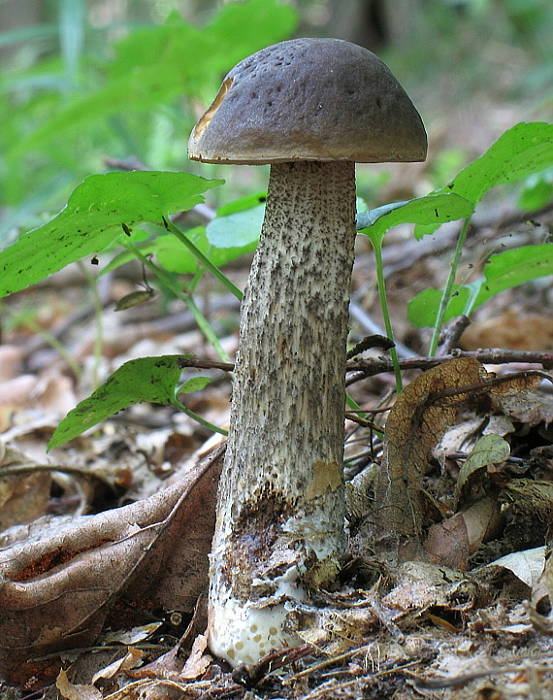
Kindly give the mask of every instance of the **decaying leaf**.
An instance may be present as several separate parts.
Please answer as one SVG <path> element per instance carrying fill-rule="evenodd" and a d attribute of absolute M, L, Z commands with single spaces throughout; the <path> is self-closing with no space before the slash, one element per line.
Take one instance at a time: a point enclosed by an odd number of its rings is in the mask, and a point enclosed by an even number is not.
<path fill-rule="evenodd" d="M 209 654 L 205 653 L 207 649 L 207 637 L 204 635 L 198 635 L 193 643 L 191 652 L 179 675 L 183 679 L 195 679 L 202 675 L 207 669 L 213 659 Z"/>
<path fill-rule="evenodd" d="M 132 647 L 127 650 L 127 653 L 107 666 L 95 673 L 91 681 L 93 684 L 102 679 L 110 679 L 120 672 L 129 670 L 141 665 L 144 655 L 144 651 Z"/>
<path fill-rule="evenodd" d="M 383 510 L 381 520 L 394 539 L 419 541 L 422 533 L 422 521 L 423 505 L 421 491 L 422 478 L 427 469 L 429 455 L 432 448 L 448 426 L 454 422 L 458 410 L 469 396 L 466 390 L 452 393 L 456 388 L 478 386 L 487 375 L 481 364 L 471 358 L 459 358 L 438 366 L 422 374 L 399 395 L 387 419 L 385 430 L 386 470 L 381 471 L 377 488 L 377 502 L 381 502 Z"/>
<path fill-rule="evenodd" d="M 102 694 L 98 689 L 91 685 L 74 684 L 70 682 L 66 672 L 62 669 L 60 671 L 56 680 L 56 687 L 62 697 L 68 700 L 101 700 Z"/>
<path fill-rule="evenodd" d="M 449 610 L 464 611 L 473 608 L 477 594 L 477 585 L 463 575 L 443 565 L 438 566 L 427 562 L 405 562 L 394 572 L 395 584 L 391 591 L 382 600 L 383 604 L 395 610 L 423 612 L 431 607 L 442 607 Z"/>
<path fill-rule="evenodd" d="M 33 658 L 92 643 L 99 633 L 116 600 L 124 594 L 126 602 L 144 611 L 158 606 L 192 613 L 198 595 L 204 591 L 207 583 L 207 560 L 214 524 L 215 499 L 223 449 L 220 448 L 186 471 L 173 485 L 142 501 L 117 509 L 77 519 L 53 535 L 26 542 L 20 542 L 0 552 L 0 673 L 12 683 L 19 685 L 44 665 Z"/>
<path fill-rule="evenodd" d="M 485 566 L 492 567 L 500 567 L 508 570 L 531 589 L 535 588 L 543 573 L 545 564 L 545 546 L 522 551 L 513 552 L 498 559 Z"/>
<path fill-rule="evenodd" d="M 442 522 L 430 527 L 424 546 L 425 551 L 432 561 L 446 565 L 456 570 L 464 571 L 468 568 L 469 558 L 479 547 L 482 543 L 494 535 L 498 530 L 501 520 L 500 507 L 496 499 L 485 497 L 472 504 L 469 508 L 456 514 Z"/>
<path fill-rule="evenodd" d="M 458 411 L 474 396 L 488 397 L 499 402 L 509 399 L 515 399 L 536 388 L 541 380 L 539 374 L 529 372 L 500 378 L 489 375 L 481 364 L 473 358 L 457 358 L 434 368 L 421 375 L 399 395 L 386 423 L 385 434 L 386 469 L 380 471 L 376 491 L 376 501 L 383 504 L 380 522 L 385 523 L 388 537 L 398 544 L 404 558 L 420 554 L 421 537 L 423 530 L 423 512 L 425 503 L 422 490 L 422 480 L 427 469 L 431 450 L 447 428 L 455 421 Z M 488 436 L 485 440 L 483 452 L 468 462 L 457 493 L 465 489 L 474 470 L 482 467 L 484 462 L 490 464 L 506 458 L 508 445 L 499 436 L 495 438 Z M 491 450 L 491 443 L 496 444 L 497 451 Z M 484 494 L 476 494 L 476 500 Z M 462 527 L 468 523 L 457 523 Z"/>

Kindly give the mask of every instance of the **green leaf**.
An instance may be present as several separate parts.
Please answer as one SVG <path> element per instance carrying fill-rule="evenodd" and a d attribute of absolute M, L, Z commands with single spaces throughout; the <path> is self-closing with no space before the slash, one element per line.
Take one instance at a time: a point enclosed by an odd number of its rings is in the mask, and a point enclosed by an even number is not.
<path fill-rule="evenodd" d="M 267 192 L 260 192 L 243 197 L 221 206 L 217 211 L 217 217 L 221 217 L 225 216 L 253 208 L 258 206 L 266 201 L 267 196 Z"/>
<path fill-rule="evenodd" d="M 48 443 L 48 449 L 60 446 L 110 416 L 139 402 L 148 402 L 165 405 L 170 405 L 174 396 L 175 388 L 186 362 L 186 357 L 182 355 L 169 355 L 157 357 L 144 357 L 127 362 L 118 369 L 89 397 L 78 404 L 60 423 Z"/>
<path fill-rule="evenodd" d="M 473 210 L 472 204 L 464 198 L 456 194 L 448 193 L 430 194 L 420 198 L 385 205 L 364 213 L 357 214 L 357 226 L 361 233 L 369 236 L 373 242 L 379 243 L 388 229 L 399 224 L 408 223 L 422 224 L 439 223 L 455 220 L 469 216 Z"/>
<path fill-rule="evenodd" d="M 168 271 L 180 274 L 197 274 L 202 268 L 195 255 L 172 234 L 160 234 L 152 240 L 137 244 L 137 247 L 143 255 L 155 254 L 158 264 Z M 210 245 L 204 227 L 197 227 L 183 232 L 202 253 L 206 255 L 215 266 L 221 267 L 233 260 L 255 249 L 256 241 L 246 245 L 237 247 L 219 248 Z M 135 258 L 134 253 L 128 249 L 117 255 L 101 270 L 102 274 L 117 268 Z"/>
<path fill-rule="evenodd" d="M 454 287 L 453 295 L 448 305 L 444 320 L 446 321 L 458 315 L 475 309 L 489 299 L 503 291 L 537 278 L 553 274 L 553 244 L 544 244 L 540 245 L 530 245 L 492 255 L 484 268 L 484 277 L 470 284 Z M 435 289 L 427 289 L 417 295 L 408 305 L 408 317 L 411 323 L 419 327 L 433 326 L 442 292 Z"/>
<path fill-rule="evenodd" d="M 462 169 L 450 183 L 436 193 L 453 192 L 469 200 L 476 205 L 488 191 L 496 186 L 516 181 L 543 170 L 553 165 L 553 125 L 545 122 L 535 122 L 527 123 L 521 122 L 503 133 L 499 138 L 484 154 Z M 416 230 L 414 235 L 418 238 L 433 232 L 436 226 Z"/>
<path fill-rule="evenodd" d="M 489 434 L 480 438 L 475 445 L 469 457 L 465 462 L 464 466 L 470 469 L 479 468 L 504 461 L 510 454 L 510 445 L 505 439 L 496 434 Z"/>
<path fill-rule="evenodd" d="M 553 165 L 553 125 L 545 122 L 535 122 L 531 123 L 520 123 L 503 133 L 495 143 L 480 157 L 459 172 L 447 189 L 468 199 L 475 204 L 493 187 L 522 179 Z"/>
<path fill-rule="evenodd" d="M 218 248 L 228 248 L 246 246 L 257 243 L 261 230 L 265 211 L 265 205 L 259 205 L 252 208 L 240 211 L 224 216 L 219 216 L 211 221 L 207 225 L 207 236 L 210 243 Z"/>
<path fill-rule="evenodd" d="M 527 180 L 518 200 L 518 205 L 522 210 L 527 211 L 537 210 L 545 206 L 553 200 L 553 167 L 541 173 L 531 175 Z"/>
<path fill-rule="evenodd" d="M 502 462 L 508 458 L 510 454 L 510 445 L 505 439 L 496 434 L 488 434 L 480 438 L 475 445 L 471 453 L 462 466 L 458 476 L 455 491 L 458 499 L 463 491 L 467 491 L 471 481 L 475 478 L 477 472 L 490 465 Z"/>
<path fill-rule="evenodd" d="M 189 379 L 180 386 L 177 390 L 177 394 L 183 393 L 188 394 L 203 389 L 212 381 L 210 377 L 201 376 Z"/>
<path fill-rule="evenodd" d="M 72 193 L 66 207 L 50 222 L 24 235 L 15 243 L 0 253 L 0 296 L 4 296 L 35 283 L 72 262 L 101 250 L 110 244 L 122 231 L 122 223 L 128 226 L 145 221 L 160 224 L 163 215 L 189 209 L 203 200 L 200 193 L 221 183 L 185 173 L 152 172 L 112 173 L 87 177 Z"/>

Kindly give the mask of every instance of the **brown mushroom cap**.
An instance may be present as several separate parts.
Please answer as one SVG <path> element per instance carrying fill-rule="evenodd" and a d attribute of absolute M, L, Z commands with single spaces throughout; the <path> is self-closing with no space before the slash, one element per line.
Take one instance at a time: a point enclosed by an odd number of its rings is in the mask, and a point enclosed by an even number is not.
<path fill-rule="evenodd" d="M 421 118 L 408 96 L 384 63 L 365 48 L 337 39 L 300 38 L 272 45 L 241 61 L 228 73 L 213 103 L 196 125 L 189 140 L 189 158 L 206 162 L 257 164 L 303 160 L 348 160 L 364 162 L 419 161 L 426 158 L 427 138 Z"/>

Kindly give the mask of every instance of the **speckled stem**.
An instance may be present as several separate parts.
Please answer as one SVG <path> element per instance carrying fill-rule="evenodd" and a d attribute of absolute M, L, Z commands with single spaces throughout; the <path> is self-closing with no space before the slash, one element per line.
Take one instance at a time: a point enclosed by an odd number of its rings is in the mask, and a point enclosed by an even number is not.
<path fill-rule="evenodd" d="M 344 424 L 344 382 L 349 290 L 355 238 L 355 175 L 353 162 L 298 162 L 272 165 L 266 213 L 260 243 L 254 259 L 241 316 L 239 357 L 236 364 L 230 434 L 220 487 L 216 531 L 211 562 L 209 619 L 211 651 L 233 663 L 251 663 L 272 648 L 294 641 L 283 629 L 285 600 L 301 600 L 309 589 L 327 584 L 336 576 L 339 561 L 345 552 L 344 515 L 344 489 L 342 475 Z"/>

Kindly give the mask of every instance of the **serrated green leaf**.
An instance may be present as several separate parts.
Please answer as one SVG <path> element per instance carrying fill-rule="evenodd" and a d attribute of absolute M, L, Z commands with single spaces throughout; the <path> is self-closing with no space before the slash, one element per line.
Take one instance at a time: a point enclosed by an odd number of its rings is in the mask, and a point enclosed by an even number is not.
<path fill-rule="evenodd" d="M 171 405 L 175 389 L 186 360 L 184 355 L 168 355 L 157 357 L 144 357 L 127 362 L 118 369 L 89 397 L 81 402 L 67 414 L 55 430 L 48 444 L 48 449 L 62 445 L 112 415 L 137 403 L 147 402 L 165 405 Z"/>
<path fill-rule="evenodd" d="M 541 245 L 530 245 L 492 255 L 484 268 L 484 277 L 467 285 L 453 287 L 453 295 L 448 305 L 444 319 L 446 321 L 462 313 L 466 313 L 471 297 L 470 312 L 489 299 L 503 291 L 537 278 L 553 274 L 553 244 L 543 244 Z M 408 305 L 408 317 L 411 323 L 419 327 L 433 326 L 442 294 L 441 290 L 427 289 L 417 295 Z"/>
<path fill-rule="evenodd" d="M 505 131 L 493 145 L 481 156 L 462 169 L 448 185 L 434 193 L 453 192 L 471 201 L 475 206 L 487 192 L 496 186 L 516 181 L 543 170 L 553 165 L 553 124 L 542 122 L 522 122 Z M 415 229 L 415 236 L 419 238 L 433 232 L 438 226 Z"/>
<path fill-rule="evenodd" d="M 487 191 L 498 185 L 519 180 L 553 165 L 553 124 L 543 122 L 523 123 L 516 125 L 502 134 L 496 142 L 480 157 L 461 170 L 446 189 L 461 195 L 476 204 Z"/>
<path fill-rule="evenodd" d="M 221 183 L 185 173 L 152 172 L 112 173 L 87 177 L 73 192 L 66 207 L 50 222 L 24 235 L 15 243 L 0 253 L 0 296 L 4 296 L 33 284 L 74 261 L 100 251 L 108 245 L 120 234 L 123 222 L 127 226 L 146 221 L 159 224 L 163 216 L 189 208 L 202 201 L 201 193 Z"/>
<path fill-rule="evenodd" d="M 388 204 L 357 215 L 357 226 L 361 233 L 367 235 L 375 242 L 379 243 L 387 230 L 392 227 L 404 223 L 427 224 L 436 222 L 440 223 L 459 219 L 471 215 L 474 206 L 466 199 L 456 194 L 448 193 L 432 194 L 406 201 Z"/>

